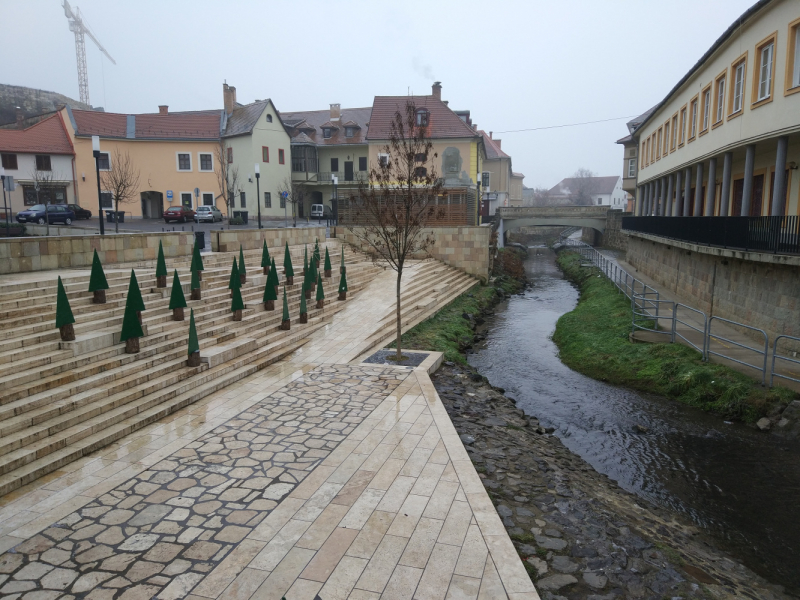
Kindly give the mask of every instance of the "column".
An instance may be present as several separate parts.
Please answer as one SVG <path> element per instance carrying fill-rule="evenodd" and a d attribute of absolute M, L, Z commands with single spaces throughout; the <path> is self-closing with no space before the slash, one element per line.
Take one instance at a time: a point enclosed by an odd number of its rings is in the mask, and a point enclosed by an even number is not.
<path fill-rule="evenodd" d="M 645 184 L 645 193 L 643 205 L 643 216 L 649 216 L 649 209 L 650 197 L 651 183 L 649 182 Z"/>
<path fill-rule="evenodd" d="M 708 173 L 708 180 L 706 192 L 706 204 L 704 214 L 704 216 L 713 216 L 714 214 L 715 199 L 716 193 L 716 158 L 712 157 L 709 162 Z"/>
<path fill-rule="evenodd" d="M 673 209 L 673 205 L 674 183 L 675 175 L 671 173 L 668 177 L 668 184 L 667 195 L 666 199 L 665 206 L 664 216 L 672 216 Z"/>
<path fill-rule="evenodd" d="M 729 207 L 731 187 L 732 171 L 732 166 L 733 152 L 726 152 L 724 155 L 723 170 L 721 191 L 720 216 L 729 216 Z"/>
<path fill-rule="evenodd" d="M 682 192 L 681 186 L 682 182 L 682 171 L 677 171 L 675 174 L 675 202 L 673 208 L 672 216 L 681 216 L 682 212 L 682 200 L 681 196 Z"/>
<path fill-rule="evenodd" d="M 745 167 L 743 187 L 743 193 L 741 210 L 741 214 L 736 216 L 749 216 L 750 212 L 750 206 L 752 197 L 753 179 L 755 155 L 755 145 L 751 144 L 751 145 L 746 146 Z"/>
<path fill-rule="evenodd" d="M 667 179 L 664 175 L 659 181 L 659 200 L 657 214 L 659 216 L 665 216 L 666 196 L 666 187 Z"/>
<path fill-rule="evenodd" d="M 661 191 L 661 179 L 656 179 L 654 182 L 654 196 L 652 209 L 652 213 L 655 217 L 659 215 L 659 211 Z"/>
<path fill-rule="evenodd" d="M 640 185 L 637 187 L 637 191 L 635 199 L 634 212 L 634 216 L 642 216 L 642 210 L 643 190 L 644 186 Z"/>
<path fill-rule="evenodd" d="M 695 191 L 693 217 L 701 216 L 701 211 L 703 198 L 702 187 L 704 166 L 702 162 L 697 164 L 697 170 L 695 182 Z"/>
<path fill-rule="evenodd" d="M 691 215 L 689 215 L 691 187 L 691 175 L 692 167 L 686 167 L 684 174 L 684 184 L 683 205 L 682 216 L 687 217 Z"/>
<path fill-rule="evenodd" d="M 787 154 L 788 150 L 788 136 L 780 136 L 777 141 L 777 148 L 774 183 L 774 190 L 772 194 L 772 205 L 770 211 L 770 216 L 783 216 L 785 205 L 784 197 L 786 194 L 786 179 L 785 175 Z"/>
<path fill-rule="evenodd" d="M 648 200 L 647 211 L 647 216 L 652 216 L 653 210 L 653 204 L 655 192 L 655 186 L 654 182 L 649 182 Z"/>
<path fill-rule="evenodd" d="M 500 217 L 498 229 L 497 248 L 504 248 L 504 226 L 503 219 Z"/>

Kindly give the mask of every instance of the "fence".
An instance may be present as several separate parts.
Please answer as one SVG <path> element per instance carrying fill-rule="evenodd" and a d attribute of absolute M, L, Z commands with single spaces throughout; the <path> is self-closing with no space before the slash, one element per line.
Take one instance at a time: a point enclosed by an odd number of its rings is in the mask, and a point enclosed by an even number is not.
<path fill-rule="evenodd" d="M 752 217 L 675 217 L 642 216 L 638 217 L 622 217 L 622 230 L 656 235 L 670 239 L 705 245 L 748 251 L 755 251 L 788 254 L 800 254 L 800 216 Z"/>
<path fill-rule="evenodd" d="M 703 311 L 684 304 L 661 299 L 658 291 L 632 276 L 610 259 L 582 241 L 563 237 L 559 242 L 564 246 L 575 248 L 582 258 L 581 266 L 597 268 L 631 301 L 632 323 L 632 332 L 644 331 L 669 337 L 671 343 L 681 340 L 701 354 L 703 360 L 707 362 L 711 354 L 753 369 L 761 373 L 761 384 L 766 385 L 769 372 L 769 387 L 773 387 L 775 376 L 800 383 L 800 379 L 777 373 L 776 365 L 788 363 L 800 366 L 800 360 L 777 354 L 778 342 L 784 338 L 800 342 L 800 338 L 784 335 L 776 336 L 773 345 L 771 367 L 768 372 L 769 340 L 765 331 L 745 324 L 713 316 L 709 318 Z M 764 338 L 764 347 L 753 347 L 724 337 L 711 331 L 714 320 L 762 334 Z M 698 334 L 697 343 L 682 333 L 678 324 Z M 741 353 L 758 356 L 758 363 L 752 363 L 741 357 Z M 696 318 L 694 322 L 680 314 L 686 311 Z M 711 347 L 712 341 L 723 342 L 723 348 Z M 661 321 L 669 321 L 667 328 L 660 326 Z M 739 354 L 734 355 L 735 348 L 739 348 Z"/>

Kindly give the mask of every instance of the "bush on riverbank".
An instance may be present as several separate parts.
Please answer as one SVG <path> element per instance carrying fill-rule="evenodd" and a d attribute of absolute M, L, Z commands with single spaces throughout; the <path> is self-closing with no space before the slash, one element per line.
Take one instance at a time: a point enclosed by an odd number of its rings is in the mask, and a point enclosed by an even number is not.
<path fill-rule="evenodd" d="M 797 395 L 784 388 L 764 389 L 753 379 L 726 366 L 702 361 L 699 352 L 680 344 L 633 344 L 628 339 L 631 328 L 630 302 L 607 278 L 598 276 L 600 270 L 581 268 L 579 255 L 573 252 L 560 252 L 557 262 L 567 278 L 579 285 L 581 293 L 577 308 L 558 319 L 553 339 L 560 351 L 560 359 L 571 368 L 595 379 L 673 398 L 685 403 L 732 419 L 753 422 L 770 413 L 778 405 L 785 405 Z"/>

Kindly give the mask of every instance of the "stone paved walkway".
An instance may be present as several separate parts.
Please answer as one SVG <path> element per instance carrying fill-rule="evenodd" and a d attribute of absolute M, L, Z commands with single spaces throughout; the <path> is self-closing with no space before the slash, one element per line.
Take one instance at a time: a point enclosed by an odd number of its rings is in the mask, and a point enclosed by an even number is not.
<path fill-rule="evenodd" d="M 0 595 L 11 600 L 54 600 L 58 598 L 90 598 L 94 600 L 256 598 L 319 599 L 465 598 L 526 600 L 539 598 L 425 370 L 351 364 L 370 329 L 369 311 L 351 309 L 343 318 L 361 333 L 342 337 L 329 334 L 312 339 L 318 346 L 314 363 L 307 353 L 298 353 L 120 441 L 0 500 Z"/>

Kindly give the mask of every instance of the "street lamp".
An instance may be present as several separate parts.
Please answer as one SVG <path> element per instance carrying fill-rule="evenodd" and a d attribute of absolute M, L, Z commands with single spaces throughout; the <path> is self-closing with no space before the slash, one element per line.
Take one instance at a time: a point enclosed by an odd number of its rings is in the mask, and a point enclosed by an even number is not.
<path fill-rule="evenodd" d="M 3 190 L 4 215 L 6 223 L 6 238 L 9 234 L 9 216 L 6 199 L 5 188 L 5 178 L 6 180 L 5 169 L 0 165 L 0 186 L 2 186 Z"/>
<path fill-rule="evenodd" d="M 338 193 L 337 189 L 338 183 L 338 177 L 332 174 L 331 177 L 333 189 L 332 200 L 333 208 L 334 224 L 338 226 Z"/>
<path fill-rule="evenodd" d="M 99 167 L 100 151 L 100 140 L 99 136 L 92 136 L 92 143 L 93 155 L 95 159 L 97 181 L 98 201 L 99 213 L 100 234 L 104 236 L 103 208 L 102 205 L 101 192 L 100 171 Z"/>
<path fill-rule="evenodd" d="M 257 196 L 256 198 L 257 202 L 258 224 L 258 228 L 261 229 L 262 227 L 261 220 L 260 201 L 261 203 L 260 194 L 260 167 L 257 162 L 254 167 L 257 186 Z"/>

